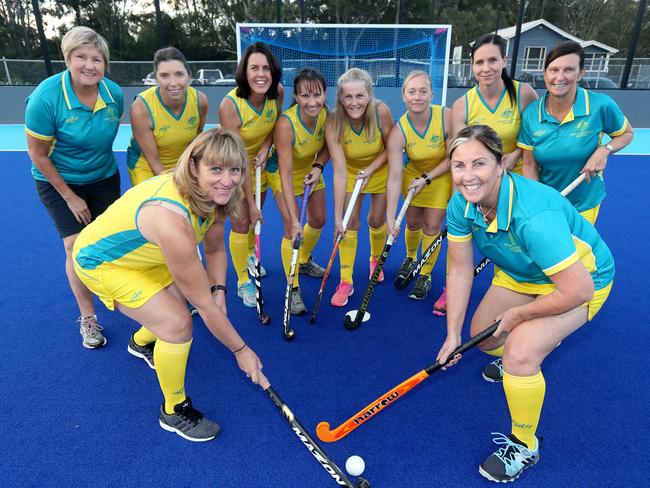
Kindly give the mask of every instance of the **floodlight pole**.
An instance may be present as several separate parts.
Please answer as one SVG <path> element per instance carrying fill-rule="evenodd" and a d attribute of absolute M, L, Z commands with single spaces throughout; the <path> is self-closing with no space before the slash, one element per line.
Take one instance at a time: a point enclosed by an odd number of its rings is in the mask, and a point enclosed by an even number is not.
<path fill-rule="evenodd" d="M 647 0 L 641 0 L 639 3 L 639 7 L 637 15 L 633 34 L 626 62 L 621 81 L 620 88 L 627 89 L 632 64 L 635 54 L 642 23 L 646 8 Z"/>
<path fill-rule="evenodd" d="M 300 20 L 301 24 L 303 24 L 305 20 L 304 19 L 304 0 L 299 0 L 300 10 Z"/>
<path fill-rule="evenodd" d="M 155 9 L 156 15 L 156 22 L 158 38 L 159 48 L 164 48 L 166 44 L 165 39 L 164 24 L 163 26 L 160 4 L 160 0 L 154 0 Z"/>
<path fill-rule="evenodd" d="M 38 33 L 45 65 L 46 70 L 48 77 L 54 74 L 51 61 L 49 56 L 49 52 L 47 44 L 47 40 L 44 33 L 42 17 L 41 14 L 38 0 L 33 0 L 31 1 L 37 26 Z"/>
<path fill-rule="evenodd" d="M 526 0 L 519 0 L 519 8 L 517 20 L 515 37 L 513 47 L 513 51 L 511 55 L 511 59 L 510 76 L 514 78 L 516 77 L 516 73 L 517 61 L 521 29 L 523 22 L 525 12 L 526 4 Z"/>
<path fill-rule="evenodd" d="M 276 3 L 276 21 L 277 23 L 281 23 L 281 0 L 276 0 L 275 5 Z"/>

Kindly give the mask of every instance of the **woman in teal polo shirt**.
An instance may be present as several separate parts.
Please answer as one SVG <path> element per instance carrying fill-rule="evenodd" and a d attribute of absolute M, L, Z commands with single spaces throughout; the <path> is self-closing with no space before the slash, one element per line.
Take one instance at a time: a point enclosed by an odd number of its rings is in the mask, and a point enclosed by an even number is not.
<path fill-rule="evenodd" d="M 503 385 L 510 413 L 512 429 L 510 436 L 499 434 L 493 440 L 501 447 L 480 465 L 479 472 L 488 479 L 499 482 L 513 481 L 524 469 L 539 461 L 539 445 L 536 433 L 545 393 L 545 382 L 540 368 L 543 361 L 563 339 L 593 318 L 605 301 L 611 289 L 614 273 L 614 261 L 608 248 L 595 230 L 564 197 L 549 187 L 505 170 L 502 164 L 502 146 L 498 135 L 489 126 L 477 125 L 463 128 L 451 143 L 448 150 L 453 181 L 459 190 L 451 199 L 447 208 L 449 265 L 447 277 L 447 337 L 437 356 L 441 364 L 461 342 L 461 332 L 473 281 L 473 239 L 481 254 L 491 259 L 503 272 L 495 276 L 472 319 L 471 334 L 475 335 L 489 327 L 496 318 L 501 321 L 494 335 L 479 346 L 492 355 L 503 355 Z"/>
<path fill-rule="evenodd" d="M 72 29 L 64 36 L 61 47 L 68 70 L 45 79 L 26 100 L 25 124 L 29 154 L 32 162 L 32 172 L 38 194 L 49 213 L 62 239 L 66 254 L 66 275 L 80 311 L 80 329 L 83 347 L 91 349 L 107 344 L 96 318 L 92 295 L 75 274 L 71 259 L 73 244 L 80 231 L 120 196 L 120 178 L 112 147 L 123 112 L 123 95 L 119 85 L 103 77 L 110 61 L 107 41 L 91 29 L 79 26 Z"/>
<path fill-rule="evenodd" d="M 605 190 L 602 172 L 606 166 L 608 156 L 622 149 L 633 140 L 633 130 L 623 113 L 612 98 L 607 95 L 586 90 L 577 85 L 584 73 L 584 50 L 577 42 L 569 41 L 558 44 L 547 55 L 544 66 L 544 79 L 548 91 L 542 98 L 530 104 L 524 112 L 518 139 L 518 146 L 524 150 L 522 170 L 523 175 L 546 184 L 560 191 L 581 173 L 585 172 L 586 180 L 566 197 L 590 223 L 594 224 L 597 218 L 600 204 L 605 197 Z M 603 133 L 613 138 L 606 145 L 601 142 Z"/>

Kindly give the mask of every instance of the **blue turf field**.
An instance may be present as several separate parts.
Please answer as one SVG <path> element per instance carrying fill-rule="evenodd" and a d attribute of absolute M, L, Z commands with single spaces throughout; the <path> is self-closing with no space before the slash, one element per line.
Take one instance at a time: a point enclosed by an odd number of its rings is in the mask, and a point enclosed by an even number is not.
<path fill-rule="evenodd" d="M 0 156 L 4 172 L 0 187 L 6 202 L 0 213 L 3 228 L 2 277 L 2 336 L 0 350 L 2 404 L 0 477 L 5 487 L 82 486 L 113 487 L 327 487 L 336 485 L 296 438 L 268 398 L 239 373 L 230 354 L 216 342 L 197 318 L 186 387 L 196 406 L 223 426 L 219 439 L 205 444 L 192 444 L 157 427 L 157 413 L 161 395 L 153 371 L 126 352 L 127 340 L 137 325 L 120 315 L 98 309 L 109 343 L 103 350 L 88 351 L 81 348 L 74 302 L 65 282 L 63 246 L 35 193 L 25 152 L 4 152 Z M 611 297 L 594 321 L 565 340 L 543 365 L 548 391 L 539 432 L 545 438 L 541 461 L 515 482 L 518 487 L 639 487 L 648 485 L 647 443 L 650 436 L 646 412 L 650 399 L 646 280 L 650 262 L 646 247 L 650 232 L 644 197 L 650 173 L 650 157 L 614 156 L 607 169 L 607 194 L 597 226 L 616 257 L 617 275 Z M 229 270 L 228 308 L 233 323 L 261 357 L 272 384 L 311 433 L 322 419 L 336 426 L 372 400 L 432 362 L 444 336 L 444 321 L 429 314 L 432 302 L 440 292 L 444 259 L 435 268 L 431 298 L 423 303 L 407 299 L 407 291 L 396 293 L 391 282 L 405 252 L 401 240 L 390 253 L 386 269 L 387 281 L 378 287 L 369 308 L 373 319 L 353 333 L 342 326 L 343 311 L 327 304 L 339 275 L 334 269 L 317 324 L 312 327 L 304 316 L 291 320 L 297 336 L 293 343 L 284 342 L 280 329 L 284 288 L 279 253 L 282 223 L 271 197 L 264 211 L 263 256 L 269 275 L 263 282 L 272 325 L 261 327 L 252 309 L 243 309 L 233 290 L 234 272 Z M 435 375 L 342 441 L 322 446 L 341 467 L 352 453 L 366 459 L 366 476 L 375 488 L 457 486 L 472 487 L 493 486 L 478 475 L 477 465 L 493 451 L 490 431 L 508 432 L 509 420 L 501 386 L 483 382 L 479 373 L 489 359 L 478 351 L 470 351 L 458 367 Z M 367 279 L 367 231 L 362 229 L 355 278 L 357 290 L 348 308 L 358 307 Z M 325 264 L 331 250 L 332 224 L 330 220 L 315 251 L 316 261 Z M 474 310 L 491 277 L 491 269 L 477 278 L 470 306 Z M 320 280 L 301 278 L 307 307 L 311 308 Z M 13 136 L 2 136 L 3 144 L 24 139 L 21 126 Z M 118 155 L 125 187 L 124 155 Z"/>

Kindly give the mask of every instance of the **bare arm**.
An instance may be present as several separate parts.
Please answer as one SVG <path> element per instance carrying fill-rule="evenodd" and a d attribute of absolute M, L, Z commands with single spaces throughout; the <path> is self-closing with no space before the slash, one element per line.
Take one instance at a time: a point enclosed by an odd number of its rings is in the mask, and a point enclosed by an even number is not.
<path fill-rule="evenodd" d="M 293 144 L 294 132 L 291 122 L 285 117 L 280 117 L 276 123 L 275 132 L 275 149 L 278 155 L 278 160 L 282 189 L 283 197 L 288 210 L 290 220 L 292 239 L 296 233 L 301 232 L 298 211 L 294 195 L 293 178 Z"/>
<path fill-rule="evenodd" d="M 333 164 L 334 200 L 334 207 L 335 229 L 338 234 L 342 229 L 343 208 L 345 199 L 347 178 L 346 160 L 342 144 L 338 138 L 330 119 L 325 125 L 325 134 L 328 150 Z"/>
<path fill-rule="evenodd" d="M 456 137 L 459 131 L 467 126 L 466 121 L 466 100 L 465 96 L 462 96 L 456 100 L 452 106 L 451 115 L 451 125 L 450 140 Z"/>
<path fill-rule="evenodd" d="M 395 124 L 391 130 L 387 141 L 386 148 L 388 159 L 388 175 L 386 191 L 387 198 L 386 215 L 387 231 L 396 237 L 399 233 L 399 228 L 395 229 L 395 216 L 399 199 L 401 192 L 403 173 L 403 152 L 406 142 L 399 124 Z"/>
<path fill-rule="evenodd" d="M 605 146 L 601 145 L 595 150 L 587 161 L 581 172 L 585 173 L 587 182 L 597 173 L 605 169 L 609 155 L 619 151 L 631 143 L 635 134 L 629 122 L 626 125 L 625 131 L 621 134 L 612 138 L 609 144 L 613 148 L 611 153 Z"/>
<path fill-rule="evenodd" d="M 204 129 L 208 112 L 209 114 L 209 104 L 207 96 L 202 92 L 198 92 L 198 95 L 200 103 L 199 125 L 198 127 L 197 134 L 202 133 Z"/>
<path fill-rule="evenodd" d="M 140 98 L 136 98 L 130 108 L 130 113 L 133 135 L 145 158 L 154 175 L 162 173 L 165 169 L 160 160 L 159 153 L 152 129 L 149 112 L 145 104 Z"/>
<path fill-rule="evenodd" d="M 91 213 L 86 203 L 82 198 L 75 194 L 61 176 L 49 157 L 50 141 L 39 139 L 27 134 L 27 142 L 29 155 L 31 160 L 34 165 L 61 196 L 66 202 L 69 208 L 78 222 L 86 225 L 89 224 L 92 218 Z"/>
<path fill-rule="evenodd" d="M 533 88 L 527 83 L 520 83 L 519 94 L 519 109 L 522 114 L 527 106 L 538 98 L 537 94 Z M 515 167 L 518 160 L 522 158 L 523 150 L 522 148 L 517 147 L 514 151 L 504 154 L 502 160 L 505 167 L 509 170 Z"/>
<path fill-rule="evenodd" d="M 206 270 L 210 285 L 226 285 L 227 259 L 226 251 L 224 241 L 224 219 L 220 217 L 215 216 L 215 221 L 204 237 L 204 248 L 206 259 Z M 225 292 L 221 290 L 217 290 L 212 293 L 215 303 L 221 308 L 224 313 L 227 313 L 225 296 Z"/>
<path fill-rule="evenodd" d="M 534 180 L 539 182 L 539 175 L 538 166 L 536 161 L 532 150 L 523 149 L 522 171 L 522 175 L 526 177 Z"/>

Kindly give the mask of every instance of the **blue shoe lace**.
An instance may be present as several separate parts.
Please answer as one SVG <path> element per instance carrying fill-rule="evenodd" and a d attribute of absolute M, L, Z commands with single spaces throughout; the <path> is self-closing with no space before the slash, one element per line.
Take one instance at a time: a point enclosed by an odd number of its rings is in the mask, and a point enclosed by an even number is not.
<path fill-rule="evenodd" d="M 505 472 L 508 476 L 515 476 L 525 468 L 530 465 L 536 462 L 535 456 L 538 450 L 532 450 L 521 444 L 514 441 L 512 437 L 496 432 L 492 432 L 494 444 L 503 446 L 493 455 L 500 459 L 504 464 Z"/>

